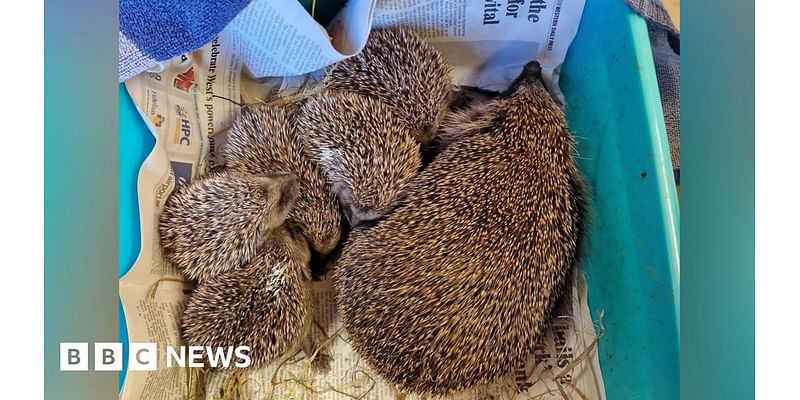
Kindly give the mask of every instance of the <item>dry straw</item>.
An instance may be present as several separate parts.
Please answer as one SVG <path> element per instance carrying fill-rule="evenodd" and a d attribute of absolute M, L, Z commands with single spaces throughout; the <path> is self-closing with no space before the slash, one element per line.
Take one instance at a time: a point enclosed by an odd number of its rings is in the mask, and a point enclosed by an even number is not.
<path fill-rule="evenodd" d="M 338 64 L 333 64 L 325 73 L 324 77 L 320 80 L 312 76 L 307 75 L 304 81 L 294 93 L 288 94 L 276 94 L 268 99 L 262 99 L 255 103 L 243 105 L 245 107 L 256 105 L 272 105 L 285 106 L 299 103 L 324 91 L 328 85 L 333 72 L 338 68 Z"/>
<path fill-rule="evenodd" d="M 268 383 L 269 387 L 268 393 L 259 400 L 277 400 L 315 399 L 325 394 L 333 392 L 347 398 L 360 400 L 365 398 L 374 388 L 377 382 L 368 371 L 359 368 L 349 373 L 350 381 L 342 385 L 332 386 L 328 384 L 318 385 L 315 381 L 314 365 L 318 358 L 334 339 L 344 340 L 339 329 L 331 335 L 326 335 L 324 339 L 309 356 L 301 357 L 299 351 L 293 355 L 280 361 Z M 264 389 L 260 379 L 248 379 L 249 374 L 259 374 L 260 371 L 248 371 L 239 369 L 231 373 L 226 371 L 214 372 L 225 374 L 220 385 L 211 398 L 215 400 L 236 400 L 253 399 L 251 393 L 260 393 Z M 298 374 L 289 368 L 298 364 L 302 365 Z M 280 391 L 280 397 L 275 396 Z"/>
<path fill-rule="evenodd" d="M 325 335 L 325 340 L 321 342 L 310 356 L 301 357 L 299 351 L 293 355 L 282 360 L 271 376 L 268 393 L 257 400 L 283 400 L 316 399 L 333 392 L 344 398 L 359 400 L 366 399 L 378 383 L 368 370 L 358 366 L 348 373 L 349 382 L 341 385 L 317 384 L 313 365 L 321 353 L 337 338 L 344 341 L 340 329 L 330 335 Z M 575 383 L 564 378 L 583 364 L 590 361 L 605 330 L 603 323 L 604 310 L 600 310 L 595 325 L 594 337 L 587 347 L 557 374 L 550 368 L 544 370 L 533 384 L 546 380 L 554 383 L 555 387 L 533 395 L 520 393 L 513 374 L 491 385 L 485 385 L 457 394 L 458 399 L 497 400 L 540 400 L 558 397 L 564 400 L 590 400 Z M 216 400 L 238 400 L 253 399 L 252 393 L 263 393 L 261 379 L 248 379 L 249 374 L 259 375 L 259 371 L 250 372 L 241 369 L 231 372 L 227 371 L 211 372 L 226 374 L 218 388 L 210 398 Z M 395 400 L 406 400 L 409 396 L 392 387 Z M 209 370 L 202 370 L 193 380 L 201 384 Z M 441 397 L 421 396 L 426 400 L 445 400 L 447 396 Z M 303 364 L 298 374 L 288 367 Z M 557 318 L 573 318 L 567 316 Z M 561 349 L 562 355 L 565 349 Z M 203 397 L 191 397 L 199 399 Z"/>
<path fill-rule="evenodd" d="M 594 323 L 594 337 L 587 347 L 580 353 L 575 356 L 572 361 L 556 375 L 550 368 L 543 371 L 542 375 L 534 384 L 546 378 L 550 379 L 556 385 L 556 389 L 549 389 L 544 392 L 526 398 L 523 400 L 539 400 L 552 397 L 555 395 L 561 396 L 562 400 L 591 400 L 573 382 L 564 378 L 582 364 L 586 362 L 590 362 L 592 354 L 596 351 L 598 340 L 604 335 L 605 327 L 602 322 L 604 317 L 605 311 L 601 309 L 598 313 L 598 318 Z M 567 394 L 567 388 L 578 397 L 572 397 Z M 568 316 L 557 318 L 573 318 Z M 566 350 L 562 349 L 562 354 Z"/>
<path fill-rule="evenodd" d="M 160 287 L 161 283 L 165 282 L 169 282 L 185 284 L 187 283 L 183 278 L 167 277 L 161 277 L 148 288 L 147 298 L 151 300 L 155 298 L 157 292 Z"/>

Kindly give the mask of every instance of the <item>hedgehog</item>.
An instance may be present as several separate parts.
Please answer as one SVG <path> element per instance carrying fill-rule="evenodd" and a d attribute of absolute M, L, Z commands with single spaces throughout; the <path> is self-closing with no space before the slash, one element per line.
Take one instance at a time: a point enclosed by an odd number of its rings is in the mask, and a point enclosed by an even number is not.
<path fill-rule="evenodd" d="M 326 88 L 353 92 L 368 96 L 374 96 L 383 102 L 410 127 L 415 138 L 423 145 L 428 144 L 434 139 L 440 120 L 447 108 L 449 95 L 453 87 L 449 68 L 441 54 L 423 38 L 407 28 L 392 27 L 372 30 L 365 46 L 360 53 L 331 66 L 325 78 Z"/>
<path fill-rule="evenodd" d="M 486 130 L 491 127 L 494 123 L 495 116 L 499 111 L 495 102 L 484 102 L 476 101 L 471 103 L 463 108 L 450 111 L 444 116 L 442 125 L 439 130 L 436 139 L 440 152 L 448 145 L 472 134 Z"/>
<path fill-rule="evenodd" d="M 187 300 L 181 322 L 183 341 L 188 346 L 246 346 L 250 348 L 251 367 L 258 368 L 266 365 L 292 350 L 299 348 L 309 335 L 312 318 L 312 294 L 308 264 L 310 259 L 310 253 L 305 237 L 290 224 L 274 231 L 266 238 L 264 249 L 247 265 L 223 273 L 211 280 L 200 284 Z"/>
<path fill-rule="evenodd" d="M 176 265 L 189 279 L 204 282 L 217 275 L 249 263 L 263 245 L 265 235 L 282 225 L 298 194 L 299 186 L 296 175 L 288 173 L 256 176 L 223 170 L 200 178 L 179 189 L 168 198 L 160 216 L 159 227 L 160 239 L 165 258 Z"/>
<path fill-rule="evenodd" d="M 226 165 L 230 169 L 256 175 L 280 171 L 289 171 L 297 174 L 300 180 L 300 194 L 288 218 L 300 227 L 301 232 L 307 237 L 313 249 L 323 255 L 328 253 L 337 245 L 341 235 L 341 217 L 336 200 L 321 170 L 306 154 L 303 143 L 294 126 L 295 106 L 260 105 L 244 107 L 234 120 L 228 134 L 224 154 Z"/>
<path fill-rule="evenodd" d="M 384 104 L 377 99 L 349 92 L 324 91 L 309 99 L 303 106 L 296 122 L 312 158 L 320 165 L 340 202 L 350 226 L 379 218 L 391 210 L 421 168 L 420 146 L 406 125 Z"/>
<path fill-rule="evenodd" d="M 577 263 L 585 213 L 583 182 L 573 157 L 575 142 L 568 130 L 564 114 L 545 89 L 535 66 L 529 66 L 509 91 L 484 108 L 490 115 L 461 114 L 468 119 L 461 122 L 462 134 L 446 146 L 416 178 L 395 210 L 368 230 L 356 232 L 349 237 L 334 273 L 340 316 L 354 348 L 377 373 L 406 392 L 428 395 L 452 394 L 506 377 L 534 346 L 572 267 Z"/>

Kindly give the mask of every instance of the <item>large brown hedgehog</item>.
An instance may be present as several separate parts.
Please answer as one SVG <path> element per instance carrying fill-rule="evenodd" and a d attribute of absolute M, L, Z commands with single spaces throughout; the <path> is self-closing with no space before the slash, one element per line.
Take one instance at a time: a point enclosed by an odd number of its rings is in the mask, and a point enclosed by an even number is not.
<path fill-rule="evenodd" d="M 160 216 L 159 229 L 161 243 L 166 259 L 174 263 L 188 278 L 204 282 L 214 276 L 249 263 L 263 245 L 265 235 L 282 225 L 291 207 L 298 195 L 298 178 L 293 174 L 275 174 L 267 176 L 255 176 L 227 171 L 221 171 L 195 180 L 190 185 L 183 187 L 169 197 Z"/>
<path fill-rule="evenodd" d="M 582 180 L 573 158 L 575 142 L 569 131 L 563 114 L 541 83 L 532 65 L 507 94 L 482 108 L 492 117 L 465 112 L 461 132 L 412 183 L 405 198 L 393 213 L 368 230 L 350 235 L 334 277 L 338 295 L 338 308 L 352 345 L 375 371 L 405 391 L 438 395 L 460 391 L 478 384 L 488 384 L 509 373 L 534 346 L 568 272 L 576 263 L 584 216 Z"/>
<path fill-rule="evenodd" d="M 330 68 L 327 78 L 327 88 L 350 91 L 377 98 L 389 106 L 391 110 L 409 125 L 415 138 L 422 144 L 429 144 L 435 136 L 436 129 L 448 105 L 448 95 L 453 87 L 450 75 L 450 70 L 440 53 L 423 38 L 408 29 L 395 27 L 372 30 L 364 49 L 358 54 L 336 64 Z"/>
<path fill-rule="evenodd" d="M 309 152 L 325 173 L 339 200 L 351 226 L 355 226 L 362 222 L 377 219 L 392 209 L 408 185 L 417 174 L 421 165 L 420 147 L 405 124 L 381 102 L 369 97 L 347 92 L 324 91 L 305 103 L 297 120 L 297 127 L 301 131 Z"/>
<path fill-rule="evenodd" d="M 228 133 L 224 154 L 227 168 L 257 175 L 282 171 L 288 171 L 297 174 L 300 180 L 300 194 L 288 218 L 299 226 L 302 232 L 308 239 L 312 248 L 322 254 L 328 254 L 337 244 L 341 234 L 341 216 L 333 193 L 320 169 L 305 153 L 304 144 L 295 129 L 293 120 L 296 108 L 292 106 L 260 105 L 244 107 L 233 121 Z"/>
<path fill-rule="evenodd" d="M 187 301 L 182 320 L 182 331 L 184 343 L 189 346 L 250 346 L 251 367 L 257 368 L 263 366 L 299 346 L 308 335 L 312 314 L 312 296 L 308 266 L 310 255 L 308 247 L 302 234 L 291 229 L 280 228 L 268 238 L 263 250 L 248 265 L 224 273 L 207 282 L 201 283 Z"/>

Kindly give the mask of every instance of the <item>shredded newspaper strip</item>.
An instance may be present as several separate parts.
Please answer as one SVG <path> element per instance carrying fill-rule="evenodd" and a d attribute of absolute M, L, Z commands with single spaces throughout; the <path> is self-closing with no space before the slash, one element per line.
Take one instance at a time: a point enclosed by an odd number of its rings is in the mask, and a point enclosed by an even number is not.
<path fill-rule="evenodd" d="M 305 79 L 302 75 L 360 51 L 372 26 L 409 25 L 423 34 L 442 51 L 453 68 L 457 84 L 500 90 L 506 87 L 529 60 L 538 59 L 547 75 L 548 67 L 557 93 L 557 71 L 576 32 L 584 0 L 538 0 L 498 2 L 493 1 L 351 0 L 331 25 L 326 36 L 315 42 L 305 39 L 318 36 L 320 26 L 281 8 L 295 2 L 253 1 L 249 7 L 263 7 L 262 13 L 274 12 L 272 25 L 287 25 L 279 38 L 262 26 L 243 26 L 256 20 L 238 21 L 201 49 L 172 59 L 162 70 L 143 73 L 125 82 L 129 93 L 157 142 L 141 167 L 137 181 L 142 249 L 130 271 L 120 279 L 120 294 L 130 342 L 158 342 L 159 369 L 152 371 L 127 371 L 120 398 L 124 400 L 215 399 L 229 398 L 231 389 L 250 399 L 414 399 L 381 380 L 351 348 L 336 314 L 334 290 L 328 280 L 313 282 L 316 310 L 314 329 L 319 353 L 308 355 L 298 351 L 264 369 L 239 374 L 226 369 L 207 373 L 187 368 L 166 368 L 166 346 L 181 346 L 179 322 L 185 295 L 192 289 L 177 269 L 162 257 L 158 233 L 158 218 L 169 194 L 224 162 L 220 155 L 231 119 L 240 105 L 260 102 L 270 96 L 295 92 Z M 590 317 L 582 275 L 576 274 L 570 296 L 532 353 L 503 381 L 451 397 L 457 399 L 606 399 L 597 353 L 598 325 Z M 321 358 L 328 360 L 330 369 L 320 373 L 311 361 Z M 339 52 L 339 56 L 313 49 L 324 44 Z M 268 41 L 280 41 L 286 51 L 274 52 Z"/>

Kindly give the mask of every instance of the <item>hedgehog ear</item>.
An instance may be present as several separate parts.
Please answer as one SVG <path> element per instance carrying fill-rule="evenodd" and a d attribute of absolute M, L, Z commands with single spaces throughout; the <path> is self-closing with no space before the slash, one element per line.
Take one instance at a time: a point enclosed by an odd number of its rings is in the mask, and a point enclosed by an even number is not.
<path fill-rule="evenodd" d="M 342 183 L 338 183 L 333 185 L 334 192 L 339 199 L 341 206 L 341 208 L 350 226 L 354 227 L 358 225 L 362 222 L 371 220 L 377 218 L 374 211 L 371 207 L 360 207 L 357 203 L 352 190 Z"/>
<path fill-rule="evenodd" d="M 265 221 L 267 229 L 273 229 L 282 225 L 295 203 L 299 195 L 300 188 L 299 179 L 297 175 L 293 173 L 279 173 L 255 178 L 267 192 L 269 201 L 267 220 Z"/>
<path fill-rule="evenodd" d="M 342 212 L 344 213 L 347 220 L 350 221 L 351 217 L 351 211 L 353 204 L 354 200 L 354 196 L 352 191 L 347 185 L 342 182 L 335 182 L 332 186 L 332 190 L 335 196 L 338 198 Z"/>
<path fill-rule="evenodd" d="M 346 208 L 346 205 L 354 202 L 354 197 L 353 192 L 347 185 L 342 182 L 335 182 L 332 186 L 332 190 L 334 195 L 338 198 L 342 208 Z"/>

